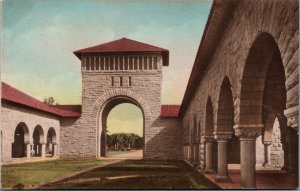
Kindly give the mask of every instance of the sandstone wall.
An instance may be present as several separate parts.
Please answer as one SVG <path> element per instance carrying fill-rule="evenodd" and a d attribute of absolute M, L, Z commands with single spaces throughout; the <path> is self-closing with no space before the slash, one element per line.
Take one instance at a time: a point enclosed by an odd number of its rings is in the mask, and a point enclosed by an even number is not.
<path fill-rule="evenodd" d="M 46 142 L 47 135 L 48 131 L 52 126 L 55 129 L 57 142 L 58 146 L 60 146 L 60 125 L 59 118 L 51 114 L 50 114 L 26 107 L 9 103 L 2 102 L 1 113 L 1 129 L 3 141 L 1 145 L 2 147 L 2 158 L 4 163 L 11 161 L 12 149 L 12 144 L 14 141 L 14 135 L 17 125 L 21 122 L 25 123 L 28 128 L 29 132 L 30 143 L 33 144 L 33 134 L 35 127 L 39 125 L 43 128 L 44 140 L 40 140 Z M 57 154 L 59 155 L 59 149 Z"/>
<path fill-rule="evenodd" d="M 213 103 L 214 120 L 216 125 L 218 102 L 221 84 L 225 76 L 229 76 L 234 103 L 234 118 L 235 124 L 238 124 L 240 119 L 240 112 L 239 108 L 242 77 L 247 57 L 254 41 L 261 33 L 267 33 L 273 36 L 277 44 L 280 51 L 286 79 L 285 84 L 287 92 L 286 107 L 286 115 L 291 124 L 297 126 L 298 106 L 298 91 L 299 87 L 298 78 L 299 53 L 298 30 L 298 1 L 264 0 L 244 0 L 239 2 L 234 12 L 233 17 L 229 23 L 217 48 L 206 70 L 205 74 L 198 85 L 195 89 L 195 93 L 183 117 L 183 124 L 191 121 L 192 116 L 196 115 L 198 122 L 200 122 L 202 131 L 204 131 L 205 123 L 205 119 L 206 103 L 209 95 Z M 288 115 L 292 110 L 296 110 L 292 117 Z M 247 122 L 251 124 L 253 119 L 249 118 Z"/>

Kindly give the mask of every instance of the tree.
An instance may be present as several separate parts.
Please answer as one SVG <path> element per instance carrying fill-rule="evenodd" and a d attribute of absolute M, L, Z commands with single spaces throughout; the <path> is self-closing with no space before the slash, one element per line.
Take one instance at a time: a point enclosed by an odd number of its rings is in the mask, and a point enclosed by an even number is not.
<path fill-rule="evenodd" d="M 51 96 L 47 98 L 45 97 L 43 101 L 43 102 L 48 105 L 54 105 L 55 99 Z"/>

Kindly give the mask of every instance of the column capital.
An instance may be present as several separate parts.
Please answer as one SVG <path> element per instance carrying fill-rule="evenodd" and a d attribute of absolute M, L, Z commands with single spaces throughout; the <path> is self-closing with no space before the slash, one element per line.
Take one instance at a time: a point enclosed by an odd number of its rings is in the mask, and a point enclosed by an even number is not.
<path fill-rule="evenodd" d="M 205 141 L 205 143 L 209 142 L 213 142 L 214 140 L 213 136 L 203 136 L 203 137 Z"/>
<path fill-rule="evenodd" d="M 266 145 L 271 145 L 272 143 L 272 141 L 264 141 L 263 144 Z"/>
<path fill-rule="evenodd" d="M 236 125 L 234 126 L 235 134 L 240 138 L 244 138 L 255 139 L 262 134 L 262 130 L 263 126 L 262 124 L 251 124 L 249 125 Z"/>
<path fill-rule="evenodd" d="M 227 141 L 230 139 L 231 139 L 232 135 L 232 132 L 214 132 L 214 137 L 218 142 Z"/>

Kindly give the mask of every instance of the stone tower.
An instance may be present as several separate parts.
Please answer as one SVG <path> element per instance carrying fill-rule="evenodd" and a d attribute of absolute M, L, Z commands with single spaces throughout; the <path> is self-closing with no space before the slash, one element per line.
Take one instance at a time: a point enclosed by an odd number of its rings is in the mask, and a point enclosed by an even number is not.
<path fill-rule="evenodd" d="M 94 157 L 95 156 L 105 156 L 106 123 L 107 117 L 112 108 L 121 103 L 132 103 L 140 108 L 144 117 L 144 138 L 145 142 L 144 151 L 144 157 L 146 158 L 148 149 L 147 144 L 152 134 L 156 134 L 150 128 L 155 120 L 160 116 L 162 73 L 162 66 L 168 66 L 169 56 L 169 51 L 165 49 L 124 38 L 110 42 L 76 51 L 74 53 L 81 61 L 82 85 L 82 113 L 79 126 L 81 135 L 84 142 L 82 147 L 86 156 Z"/>

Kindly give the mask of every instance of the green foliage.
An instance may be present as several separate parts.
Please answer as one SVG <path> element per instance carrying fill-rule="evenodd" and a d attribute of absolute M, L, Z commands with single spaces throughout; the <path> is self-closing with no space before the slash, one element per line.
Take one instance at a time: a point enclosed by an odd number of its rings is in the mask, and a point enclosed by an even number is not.
<path fill-rule="evenodd" d="M 142 149 L 144 144 L 144 142 L 143 137 L 141 137 L 133 133 L 113 133 L 115 134 L 107 135 L 107 144 L 109 149 L 115 150 L 119 150 L 123 148 L 136 149 Z"/>
<path fill-rule="evenodd" d="M 51 96 L 47 98 L 44 98 L 43 102 L 48 105 L 54 105 L 55 99 Z M 57 104 L 58 104 L 58 103 L 57 102 Z"/>

